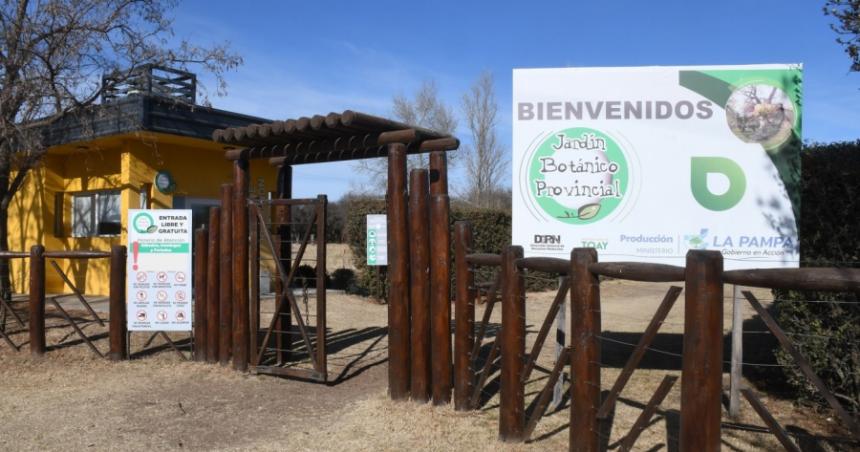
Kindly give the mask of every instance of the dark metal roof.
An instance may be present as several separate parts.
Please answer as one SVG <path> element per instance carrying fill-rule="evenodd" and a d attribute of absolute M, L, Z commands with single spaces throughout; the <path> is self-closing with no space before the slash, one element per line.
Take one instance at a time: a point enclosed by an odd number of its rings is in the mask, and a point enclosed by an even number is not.
<path fill-rule="evenodd" d="M 437 150 L 453 150 L 459 148 L 459 141 L 447 134 L 367 114 L 347 110 L 342 113 L 332 113 L 282 121 L 216 130 L 211 137 L 217 142 L 232 145 L 243 149 L 228 151 L 227 158 L 237 158 L 241 155 L 251 158 L 270 158 L 273 164 L 290 164 L 313 163 L 387 156 L 387 144 L 397 142 L 406 144 L 408 152 L 413 153 Z"/>
<path fill-rule="evenodd" d="M 130 96 L 93 106 L 80 113 L 69 115 L 45 128 L 45 143 L 50 146 L 139 131 L 148 131 L 208 140 L 216 129 L 243 126 L 254 123 L 266 123 L 267 119 L 196 105 L 192 105 L 161 97 L 140 94 Z"/>

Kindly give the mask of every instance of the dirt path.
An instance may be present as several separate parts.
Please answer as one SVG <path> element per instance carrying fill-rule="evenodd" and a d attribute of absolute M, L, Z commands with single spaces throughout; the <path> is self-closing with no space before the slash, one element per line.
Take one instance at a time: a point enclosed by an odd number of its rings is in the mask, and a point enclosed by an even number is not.
<path fill-rule="evenodd" d="M 115 364 L 100 360 L 82 345 L 52 349 L 43 359 L 29 359 L 26 349 L 18 354 L 0 343 L 0 441 L 10 450 L 410 450 L 562 450 L 567 449 L 569 409 L 566 405 L 540 420 L 532 443 L 513 445 L 498 443 L 498 396 L 492 392 L 478 412 L 456 413 L 452 408 L 391 402 L 386 398 L 387 370 L 386 308 L 356 297 L 329 294 L 329 328 L 353 339 L 339 345 L 331 359 L 337 384 L 332 386 L 238 373 L 220 366 L 181 361 L 169 348 L 140 359 Z M 669 286 L 607 282 L 602 287 L 604 336 L 620 341 L 635 343 Z M 624 436 L 664 375 L 680 375 L 680 363 L 676 356 L 648 353 L 619 400 L 606 441 L 613 446 Z M 637 444 L 637 450 L 673 450 L 676 444 L 680 384 L 676 385 Z M 843 434 L 831 420 L 760 392 L 763 399 L 784 425 L 804 431 L 809 436 Z M 725 450 L 773 449 L 779 446 L 770 434 L 737 428 L 724 428 Z M 683 294 L 662 329 L 653 347 L 670 352 L 679 352 L 683 321 Z M 609 390 L 631 350 L 626 344 L 604 345 L 602 389 Z M 532 342 L 554 293 L 529 294 L 527 302 L 528 348 Z M 527 386 L 527 405 L 543 386 L 547 375 L 537 370 Z M 49 328 L 48 344 L 56 344 L 70 332 L 69 328 Z M 553 345 L 546 344 L 538 362 L 543 367 L 552 367 Z M 739 426 L 762 425 L 747 406 Z M 134 335 L 134 351 L 142 347 L 146 335 Z M 93 335 L 104 332 L 94 325 L 85 329 Z M 830 450 L 823 441 L 813 439 L 811 444 Z M 725 325 L 728 332 L 731 312 L 727 308 Z M 24 342 L 26 333 L 15 335 L 16 342 Z M 106 350 L 106 338 L 95 343 Z M 492 321 L 497 327 L 500 320 L 497 312 Z"/>
<path fill-rule="evenodd" d="M 92 448 L 99 450 L 194 449 L 253 448 L 256 443 L 277 444 L 290 432 L 302 430 L 322 422 L 326 416 L 344 405 L 377 393 L 384 387 L 384 368 L 371 369 L 363 378 L 353 379 L 333 387 L 242 374 L 217 366 L 173 361 L 163 355 L 119 365 L 90 360 L 73 362 L 17 361 L 15 372 L 3 371 L 2 409 L 0 413 L 0 436 L 5 444 L 14 444 L 16 450 L 77 450 Z M 10 362 L 3 360 L 3 367 L 8 370 Z"/>

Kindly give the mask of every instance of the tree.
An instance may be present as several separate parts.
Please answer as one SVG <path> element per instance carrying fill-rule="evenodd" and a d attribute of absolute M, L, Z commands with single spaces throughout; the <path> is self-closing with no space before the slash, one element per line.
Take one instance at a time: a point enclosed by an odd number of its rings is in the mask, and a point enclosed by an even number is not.
<path fill-rule="evenodd" d="M 452 109 L 440 100 L 436 84 L 433 80 L 423 82 L 415 94 L 414 99 L 409 99 L 402 95 L 395 96 L 393 100 L 393 113 L 395 117 L 405 123 L 427 128 L 443 133 L 452 134 L 458 125 Z"/>
<path fill-rule="evenodd" d="M 432 80 L 423 82 L 411 100 L 403 95 L 396 95 L 393 99 L 393 117 L 404 123 L 437 131 L 446 134 L 453 134 L 457 127 L 457 121 L 454 115 L 453 109 L 440 100 L 436 84 Z M 375 181 L 374 188 L 383 190 L 387 179 L 387 161 L 383 159 L 366 159 L 356 162 L 356 168 L 369 176 L 371 180 Z M 407 164 L 408 169 L 417 168 L 427 168 L 428 160 L 426 154 L 414 154 L 409 156 Z M 449 155 L 449 168 L 453 163 L 453 155 Z"/>
<path fill-rule="evenodd" d="M 464 114 L 473 142 L 464 149 L 466 173 L 467 179 L 464 197 L 471 204 L 480 207 L 489 207 L 498 208 L 503 206 L 497 205 L 500 198 L 499 194 L 504 192 L 501 186 L 501 181 L 504 176 L 507 165 L 504 159 L 504 149 L 498 142 L 496 129 L 498 121 L 497 115 L 498 106 L 494 90 L 494 80 L 491 73 L 483 72 L 464 96 L 462 101 Z"/>
<path fill-rule="evenodd" d="M 242 58 L 230 52 L 226 44 L 206 48 L 182 40 L 171 45 L 173 37 L 172 20 L 167 13 L 176 6 L 176 0 L 36 0 L 4 1 L 0 7 L 0 133 L 0 250 L 8 250 L 8 210 L 13 198 L 20 189 L 30 171 L 47 151 L 44 138 L 46 129 L 55 123 L 73 115 L 83 118 L 105 91 L 125 82 L 140 67 L 151 64 L 187 69 L 192 65 L 201 67 L 215 76 L 218 94 L 225 92 L 224 72 L 241 64 Z M 0 289 L 6 297 L 10 291 L 7 260 L 0 260 Z M 102 83 L 102 75 L 111 75 L 106 83 Z"/>
<path fill-rule="evenodd" d="M 851 59 L 851 71 L 860 71 L 860 0 L 827 0 L 823 9 L 824 14 L 836 18 L 836 24 L 830 24 L 831 29 L 838 34 L 836 41 L 844 47 L 845 51 Z"/>

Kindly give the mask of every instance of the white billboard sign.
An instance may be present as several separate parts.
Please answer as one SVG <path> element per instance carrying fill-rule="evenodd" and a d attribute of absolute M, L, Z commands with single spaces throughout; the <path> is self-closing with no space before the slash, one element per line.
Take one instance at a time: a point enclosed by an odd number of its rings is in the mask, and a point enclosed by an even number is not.
<path fill-rule="evenodd" d="M 128 209 L 128 242 L 129 256 L 127 266 L 127 323 L 129 331 L 191 331 L 192 327 L 192 211 L 188 210 L 146 210 Z"/>
<path fill-rule="evenodd" d="M 367 266 L 383 266 L 388 265 L 387 252 L 387 216 L 383 214 L 371 214 L 367 216 L 367 231 L 366 242 Z"/>
<path fill-rule="evenodd" d="M 524 247 L 527 256 L 568 257 L 572 247 L 597 247 L 601 261 L 644 261 L 683 265 L 687 249 L 718 249 L 725 256 L 725 268 L 796 267 L 799 261 L 798 242 L 802 70 L 800 65 L 759 65 L 751 66 L 519 69 L 513 71 L 513 243 Z"/>

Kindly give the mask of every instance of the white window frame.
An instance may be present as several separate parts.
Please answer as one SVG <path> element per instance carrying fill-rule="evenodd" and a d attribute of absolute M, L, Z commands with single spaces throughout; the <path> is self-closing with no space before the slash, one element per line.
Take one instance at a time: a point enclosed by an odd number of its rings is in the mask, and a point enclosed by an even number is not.
<path fill-rule="evenodd" d="M 105 190 L 71 193 L 72 213 L 71 236 L 75 238 L 104 237 L 116 237 L 121 235 L 121 231 L 115 234 L 98 234 L 99 224 L 99 219 L 102 217 L 100 196 L 115 196 L 119 197 L 118 209 L 119 208 L 120 225 L 122 221 L 121 194 L 121 190 L 116 190 L 111 189 Z M 78 198 L 89 197 L 92 207 L 88 213 L 89 219 L 87 219 L 88 229 L 93 232 L 90 234 L 80 234 L 76 227 L 80 215 L 76 208 L 76 202 Z"/>

